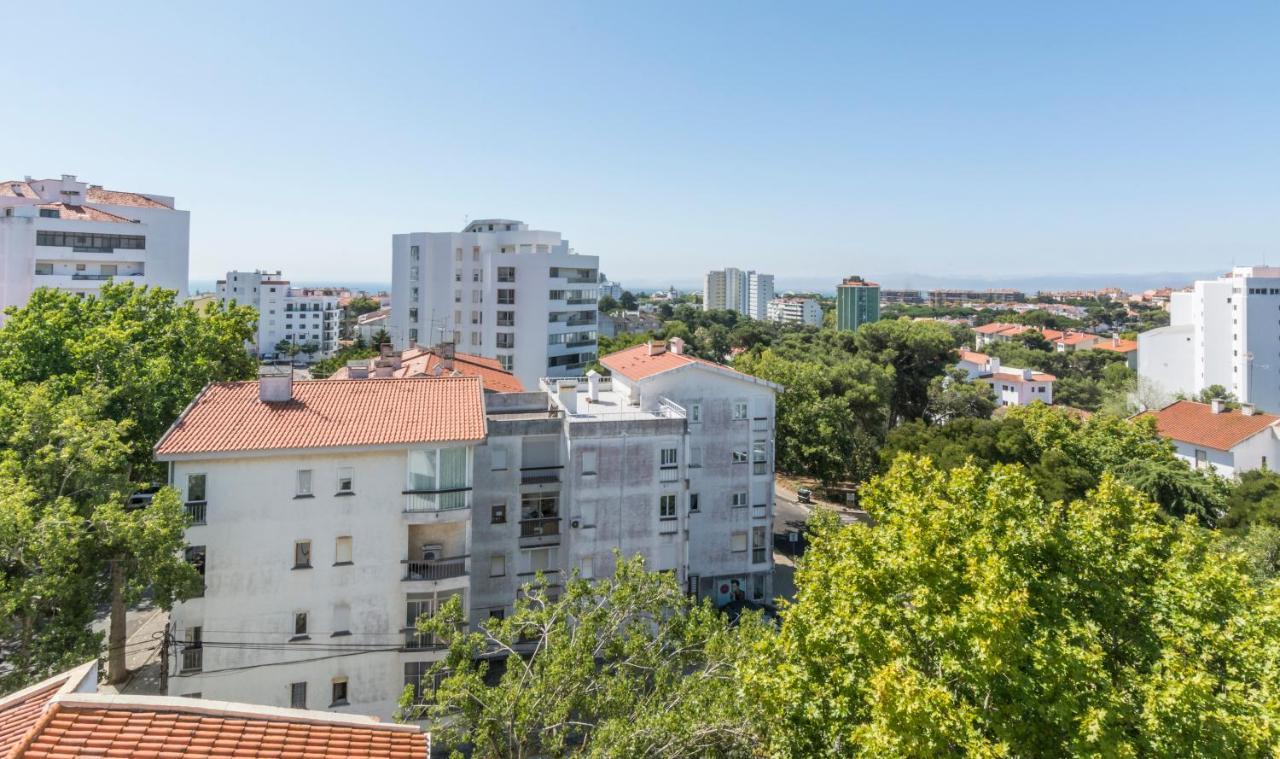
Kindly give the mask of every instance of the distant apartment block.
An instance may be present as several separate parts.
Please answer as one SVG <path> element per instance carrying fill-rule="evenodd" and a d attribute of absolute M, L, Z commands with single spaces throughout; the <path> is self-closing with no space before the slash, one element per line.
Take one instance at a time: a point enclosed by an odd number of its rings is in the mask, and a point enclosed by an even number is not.
<path fill-rule="evenodd" d="M 703 305 L 704 310 L 731 310 L 754 319 L 762 320 L 768 318 L 768 304 L 774 297 L 774 279 L 773 275 L 731 268 L 709 271 L 705 277 Z"/>
<path fill-rule="evenodd" d="M 1047 404 L 1053 404 L 1053 387 L 1056 379 L 1054 375 L 1029 369 L 1003 366 L 997 357 L 962 349 L 957 367 L 967 372 L 969 380 L 985 383 L 992 387 L 998 406 L 1026 406 L 1037 401 Z"/>
<path fill-rule="evenodd" d="M 923 305 L 926 301 L 923 292 L 919 290 L 887 289 L 882 289 L 880 293 L 880 300 L 882 304 Z"/>
<path fill-rule="evenodd" d="M 454 342 L 458 350 L 498 360 L 505 369 L 514 373 L 526 387 L 536 387 L 540 378 L 580 374 L 597 356 L 598 257 L 575 253 L 559 232 L 530 230 L 525 222 L 503 219 L 485 219 L 472 222 L 461 232 L 395 234 L 392 240 L 392 307 L 389 322 L 392 341 L 399 350 L 420 343 Z"/>
<path fill-rule="evenodd" d="M 842 281 L 837 287 L 836 310 L 837 314 L 836 321 L 838 330 L 855 331 L 864 324 L 878 321 L 880 310 L 880 286 L 876 283 L 867 281 L 857 276 L 851 276 Z"/>
<path fill-rule="evenodd" d="M 326 358 L 337 350 L 343 310 L 339 305 L 339 296 L 334 292 L 321 289 L 293 288 L 280 271 L 270 272 L 259 270 L 251 272 L 229 271 L 225 278 L 217 281 L 217 297 L 224 306 L 232 304 L 253 306 L 259 315 L 253 348 L 258 356 L 272 359 L 282 353 L 278 346 L 315 347 L 317 351 L 310 355 L 302 352 L 298 355 L 309 358 Z"/>
<path fill-rule="evenodd" d="M 817 300 L 812 298 L 792 296 L 788 297 L 776 298 L 769 302 L 767 310 L 767 317 L 770 321 L 786 324 L 804 325 L 818 327 L 822 326 L 823 316 L 821 306 Z"/>
<path fill-rule="evenodd" d="M 613 573 L 615 548 L 625 556 L 642 555 L 651 570 L 670 572 L 687 592 L 722 605 L 735 601 L 766 603 L 772 599 L 775 385 L 684 354 L 681 341 L 647 343 L 601 358 L 613 376 L 545 378 L 533 392 L 488 393 L 485 373 L 428 377 L 293 382 L 291 374 L 265 372 L 258 382 L 219 383 L 208 386 L 156 446 L 156 457 L 170 463 L 171 483 L 183 494 L 192 522 L 186 533 L 188 558 L 204 576 L 204 594 L 177 604 L 170 615 L 178 650 L 168 689 L 216 701 L 240 699 L 287 707 L 294 692 L 327 693 L 340 682 L 342 700 L 315 700 L 310 708 L 391 717 L 405 686 L 417 688 L 428 669 L 446 655 L 438 640 L 415 631 L 415 620 L 457 597 L 472 625 L 510 613 L 521 588 L 542 572 L 556 591 L 574 571 L 587 580 Z M 315 644 L 362 650 L 359 656 L 315 656 Z"/>
<path fill-rule="evenodd" d="M 618 282 L 609 280 L 605 274 L 600 272 L 598 282 L 598 295 L 601 299 L 606 296 L 610 296 L 616 300 L 620 299 L 623 291 L 622 285 Z"/>
<path fill-rule="evenodd" d="M 1220 385 L 1240 400 L 1272 413 L 1280 411 L 1280 267 L 1240 266 L 1218 279 L 1197 281 L 1188 291 L 1166 291 L 1169 299 L 1170 325 L 1138 335 L 1138 371 L 1144 381 L 1170 398 L 1179 393 L 1195 396 L 1210 386 Z"/>
<path fill-rule="evenodd" d="M 75 175 L 64 175 L 59 179 L 0 181 L 0 312 L 10 306 L 24 306 L 35 288 L 52 287 L 84 296 L 97 293 L 104 281 L 115 280 L 176 290 L 180 300 L 187 298 L 190 212 L 175 209 L 174 197 L 112 190 L 78 181 Z"/>
<path fill-rule="evenodd" d="M 1015 303 L 1027 300 L 1025 292 L 1004 288 L 1000 289 L 971 290 L 963 289 L 935 289 L 928 291 L 930 306 L 938 307 L 959 306 L 974 303 Z"/>

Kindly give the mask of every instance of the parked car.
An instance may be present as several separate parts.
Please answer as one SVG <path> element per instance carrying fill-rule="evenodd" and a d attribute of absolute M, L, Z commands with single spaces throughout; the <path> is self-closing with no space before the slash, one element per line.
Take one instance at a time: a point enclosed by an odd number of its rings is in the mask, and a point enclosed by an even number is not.
<path fill-rule="evenodd" d="M 812 503 L 812 491 L 807 488 L 801 488 L 797 490 L 797 501 L 800 503 Z"/>

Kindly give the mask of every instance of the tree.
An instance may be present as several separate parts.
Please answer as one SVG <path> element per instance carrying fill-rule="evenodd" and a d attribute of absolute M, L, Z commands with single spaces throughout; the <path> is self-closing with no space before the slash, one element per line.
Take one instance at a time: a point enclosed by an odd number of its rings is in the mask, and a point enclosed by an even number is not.
<path fill-rule="evenodd" d="M 383 345 L 387 345 L 391 343 L 391 339 L 386 329 L 381 329 L 376 333 L 374 334 L 371 342 L 373 348 L 379 348 Z"/>
<path fill-rule="evenodd" d="M 38 289 L 24 308 L 10 308 L 0 339 L 0 455 L 8 486 L 0 495 L 0 555 L 7 557 L 6 584 L 0 583 L 0 602 L 9 612 L 0 628 L 0 648 L 21 652 L 6 658 L 9 685 L 39 678 L 66 663 L 65 657 L 79 657 L 99 639 L 86 627 L 97 606 L 112 601 L 110 678 L 120 677 L 124 642 L 123 606 L 149 588 L 162 609 L 193 591 L 199 579 L 178 556 L 186 517 L 175 493 L 166 489 L 135 499 L 142 508 L 125 508 L 135 492 L 150 492 L 166 473 L 150 456 L 154 444 L 187 404 L 210 381 L 251 378 L 256 365 L 244 348 L 257 319 L 250 307 L 210 308 L 202 316 L 189 304 L 179 305 L 172 290 L 137 288 L 127 283 L 103 285 L 99 296 L 81 299 L 68 292 Z"/>
<path fill-rule="evenodd" d="M 293 345 L 292 341 L 283 338 L 275 344 L 274 351 L 277 356 L 282 355 L 293 355 L 289 353 Z"/>
<path fill-rule="evenodd" d="M 628 311 L 633 311 L 637 309 L 638 305 L 636 296 L 628 290 L 624 290 L 621 294 L 619 301 L 622 308 Z"/>
<path fill-rule="evenodd" d="M 986 471 L 970 464 L 944 473 L 926 460 L 903 455 L 887 474 L 862 487 L 862 503 L 876 520 L 876 527 L 841 526 L 833 516 L 820 515 L 797 573 L 798 600 L 786 610 L 777 644 L 748 679 L 774 727 L 770 751 L 781 757 L 908 756 L 1269 756 L 1280 743 L 1275 701 L 1280 695 L 1280 589 L 1254 582 L 1243 554 L 1222 551 L 1219 537 L 1190 523 L 1165 521 L 1146 497 L 1107 474 L 1085 497 L 1065 505 L 1043 500 L 1025 469 L 1001 464 Z"/>
<path fill-rule="evenodd" d="M 968 417 L 984 419 L 990 417 L 996 407 L 994 390 L 988 383 L 969 381 L 964 370 L 950 369 L 943 377 L 935 377 L 929 385 L 926 415 L 927 420 L 934 423 L 945 423 L 959 418 Z"/>
<path fill-rule="evenodd" d="M 469 632 L 458 596 L 450 600 L 435 617 L 419 619 L 418 629 L 447 641 L 448 655 L 426 679 L 441 678 L 430 703 L 415 705 L 414 687 L 407 687 L 401 702 L 401 718 L 428 717 L 437 720 L 432 739 L 446 746 L 473 745 L 475 757 L 563 756 L 570 753 L 601 757 L 756 756 L 763 724 L 755 705 L 743 697 L 741 673 L 770 630 L 757 614 L 744 614 L 732 624 L 708 603 L 691 601 L 670 574 L 647 571 L 641 558 L 623 559 L 615 553 L 616 572 L 593 583 L 572 576 L 558 600 L 542 576 L 521 591 L 511 617 L 486 620 Z"/>
<path fill-rule="evenodd" d="M 313 379 L 325 379 L 341 368 L 345 367 L 348 362 L 375 357 L 380 354 L 377 349 L 363 346 L 357 341 L 356 343 L 339 349 L 331 356 L 314 363 L 309 367 L 309 373 Z"/>
<path fill-rule="evenodd" d="M 618 301 L 608 294 L 601 296 L 598 302 L 598 310 L 603 313 L 610 313 L 616 310 L 620 307 Z"/>
<path fill-rule="evenodd" d="M 1237 400 L 1235 395 L 1220 384 L 1213 384 L 1203 389 L 1195 399 L 1199 402 L 1207 404 L 1215 400 L 1221 400 L 1225 401 L 1228 408 L 1233 408 L 1238 406 Z"/>
<path fill-rule="evenodd" d="M 934 378 L 945 373 L 957 361 L 956 337 L 948 327 L 939 322 L 903 320 L 883 320 L 862 326 L 854 335 L 858 351 L 873 363 L 890 366 L 894 369 L 894 390 L 890 403 L 889 418 L 892 423 L 923 418 L 928 406 L 930 384 Z"/>
<path fill-rule="evenodd" d="M 320 345 L 314 342 L 308 342 L 299 346 L 299 351 L 307 355 L 309 361 L 321 349 Z"/>
<path fill-rule="evenodd" d="M 1226 513 L 1218 524 L 1225 529 L 1246 529 L 1263 524 L 1280 527 L 1280 474 L 1267 469 L 1262 469 L 1242 473 L 1238 482 L 1229 494 L 1225 508 Z"/>
<path fill-rule="evenodd" d="M 377 311 L 381 309 L 381 303 L 366 295 L 363 294 L 352 297 L 344 308 L 345 314 L 353 318 L 361 315 Z"/>

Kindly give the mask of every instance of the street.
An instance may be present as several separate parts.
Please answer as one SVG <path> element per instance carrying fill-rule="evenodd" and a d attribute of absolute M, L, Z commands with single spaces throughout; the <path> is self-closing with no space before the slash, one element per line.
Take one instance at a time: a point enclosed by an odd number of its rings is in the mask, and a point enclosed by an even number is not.
<path fill-rule="evenodd" d="M 774 596 L 793 601 L 795 595 L 794 572 L 794 557 L 803 553 L 805 545 L 804 534 L 806 523 L 814 507 L 831 508 L 839 513 L 843 522 L 847 524 L 857 523 L 870 524 L 871 520 L 865 511 L 841 507 L 825 502 L 810 504 L 799 503 L 795 492 L 780 483 L 775 483 L 775 494 L 773 528 L 774 566 Z M 793 534 L 797 539 L 795 543 L 791 539 Z"/>

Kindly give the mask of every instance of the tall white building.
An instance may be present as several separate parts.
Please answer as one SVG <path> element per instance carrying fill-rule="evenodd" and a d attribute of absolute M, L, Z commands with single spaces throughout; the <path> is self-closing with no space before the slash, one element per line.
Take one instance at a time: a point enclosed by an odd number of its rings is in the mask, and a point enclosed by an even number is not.
<path fill-rule="evenodd" d="M 1178 393 L 1196 395 L 1213 384 L 1222 386 L 1239 400 L 1267 411 L 1280 411 L 1280 267 L 1242 266 L 1215 280 L 1198 280 L 1190 290 L 1170 293 L 1170 326 L 1139 334 L 1138 372 L 1151 388 L 1171 397 Z"/>
<path fill-rule="evenodd" d="M 180 300 L 186 297 L 188 285 L 189 212 L 175 209 L 174 197 L 108 190 L 76 180 L 75 175 L 64 175 L 59 179 L 0 181 L 0 309 L 24 305 L 35 288 L 52 287 L 84 295 L 97 293 L 104 281 L 121 280 L 176 290 Z"/>
<path fill-rule="evenodd" d="M 273 357 L 278 353 L 276 346 L 283 342 L 299 346 L 314 345 L 320 349 L 312 357 L 325 358 L 337 351 L 343 310 L 335 290 L 326 294 L 323 289 L 307 288 L 293 288 L 280 271 L 271 272 L 256 270 L 252 272 L 229 271 L 224 279 L 217 281 L 217 297 L 223 305 L 236 304 L 254 306 L 259 315 L 253 349 L 258 356 Z"/>
<path fill-rule="evenodd" d="M 461 232 L 395 234 L 393 238 L 392 307 L 389 319 L 391 339 L 400 350 L 416 343 L 434 344 L 452 339 L 459 351 L 497 359 L 527 387 L 536 387 L 540 377 L 580 374 L 597 356 L 598 257 L 574 253 L 559 232 L 532 230 L 523 221 L 487 219 L 472 222 Z"/>
<path fill-rule="evenodd" d="M 767 311 L 767 318 L 771 321 L 787 324 L 796 324 L 819 327 L 822 323 L 822 311 L 820 305 L 816 299 L 796 296 L 772 299 L 768 304 Z"/>
<path fill-rule="evenodd" d="M 774 279 L 772 275 L 732 268 L 709 271 L 704 280 L 704 291 L 703 306 L 704 310 L 731 310 L 754 319 L 768 319 L 768 304 L 774 297 Z"/>
<path fill-rule="evenodd" d="M 614 570 L 614 551 L 643 555 L 649 568 L 671 571 L 689 592 L 722 604 L 738 599 L 766 603 L 772 599 L 773 444 L 776 385 L 688 356 L 675 341 L 642 345 L 603 358 L 613 376 L 543 379 L 537 392 L 484 394 L 481 376 L 293 382 L 288 372 L 251 382 L 213 384 L 205 390 L 157 445 L 157 459 L 170 462 L 170 482 L 182 492 L 194 524 L 187 530 L 188 557 L 205 575 L 204 595 L 176 605 L 171 617 L 177 640 L 169 691 L 287 706 L 293 692 L 327 693 L 340 682 L 344 702 L 310 706 L 391 717 L 399 694 L 444 655 L 436 641 L 414 632 L 415 618 L 458 596 L 472 625 L 509 613 L 520 589 L 541 571 L 555 586 L 576 570 L 585 579 L 606 576 Z M 317 656 L 318 649 L 339 648 L 357 656 Z"/>

